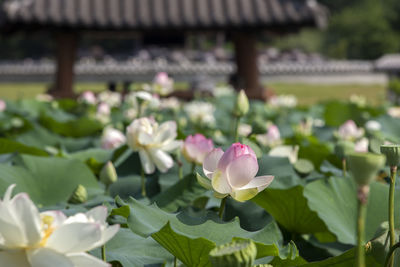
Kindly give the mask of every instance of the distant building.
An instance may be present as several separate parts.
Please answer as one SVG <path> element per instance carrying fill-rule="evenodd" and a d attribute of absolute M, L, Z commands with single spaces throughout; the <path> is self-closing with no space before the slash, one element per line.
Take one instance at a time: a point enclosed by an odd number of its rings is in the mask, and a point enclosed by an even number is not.
<path fill-rule="evenodd" d="M 57 67 L 55 83 L 56 92 L 57 96 L 73 96 L 72 88 L 74 73 L 74 65 L 79 36 L 83 34 L 122 35 L 138 35 L 144 38 L 168 42 L 172 40 L 180 40 L 179 36 L 183 36 L 187 33 L 218 32 L 225 32 L 231 37 L 235 45 L 235 56 L 237 67 L 237 80 L 241 87 L 245 88 L 249 96 L 253 98 L 263 98 L 263 90 L 260 86 L 256 46 L 257 36 L 262 33 L 271 34 L 282 34 L 298 30 L 303 27 L 322 27 L 326 23 L 327 13 L 325 8 L 321 6 L 314 0 L 4 0 L 0 15 L 0 28 L 3 34 L 7 34 L 17 31 L 46 31 L 54 35 L 57 43 Z"/>

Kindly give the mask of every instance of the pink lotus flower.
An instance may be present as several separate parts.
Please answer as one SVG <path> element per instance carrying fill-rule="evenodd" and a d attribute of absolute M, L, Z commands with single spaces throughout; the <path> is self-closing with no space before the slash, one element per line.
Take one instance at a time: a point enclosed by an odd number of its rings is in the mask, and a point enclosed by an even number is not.
<path fill-rule="evenodd" d="M 282 142 L 279 129 L 276 125 L 273 124 L 268 127 L 267 133 L 259 135 L 256 136 L 256 140 L 265 146 L 269 146 L 272 147 L 281 144 Z"/>
<path fill-rule="evenodd" d="M 115 128 L 109 127 L 104 130 L 101 140 L 101 144 L 102 148 L 107 149 L 113 149 L 118 147 L 125 143 L 126 143 L 126 139 L 125 134 Z"/>
<path fill-rule="evenodd" d="M 353 120 L 348 120 L 342 125 L 340 127 L 337 133 L 338 137 L 345 140 L 354 140 L 359 138 L 364 134 L 364 130 L 362 128 L 358 128 Z"/>
<path fill-rule="evenodd" d="M 103 102 L 99 104 L 97 108 L 97 113 L 103 115 L 110 115 L 111 111 L 111 109 L 109 105 L 105 103 L 103 103 Z"/>
<path fill-rule="evenodd" d="M 193 136 L 191 135 L 187 137 L 184 143 L 182 151 L 185 157 L 189 162 L 193 162 L 197 164 L 202 164 L 204 160 L 208 153 L 209 153 L 213 150 L 214 146 L 213 142 L 211 139 L 207 139 L 204 135 L 200 134 L 196 134 Z"/>
<path fill-rule="evenodd" d="M 222 198 L 230 194 L 236 201 L 245 201 L 252 198 L 267 187 L 273 180 L 274 176 L 263 176 L 255 177 L 259 169 L 257 159 L 255 153 L 249 146 L 239 143 L 235 143 L 224 153 L 222 149 L 218 148 L 209 153 L 205 159 L 203 165 L 203 172 L 209 179 L 198 177 L 200 183 L 207 188 L 212 188 L 215 192 L 216 197 Z"/>
<path fill-rule="evenodd" d="M 96 105 L 97 100 L 95 94 L 91 91 L 86 91 L 84 92 L 80 95 L 79 100 L 85 103 L 94 105 L 95 103 Z"/>
<path fill-rule="evenodd" d="M 173 90 L 173 86 L 174 82 L 172 78 L 170 78 L 166 72 L 159 72 L 155 77 L 153 83 L 154 81 L 153 91 L 157 93 L 162 95 L 166 95 L 170 94 Z"/>
<path fill-rule="evenodd" d="M 6 102 L 5 101 L 0 99 L 0 112 L 4 112 L 2 111 L 6 110 Z"/>
<path fill-rule="evenodd" d="M 159 84 L 161 86 L 170 86 L 172 81 L 166 72 L 160 72 L 158 73 L 157 73 L 154 79 L 154 83 Z"/>
<path fill-rule="evenodd" d="M 355 143 L 355 149 L 354 147 L 355 152 L 366 153 L 368 152 L 369 140 L 366 138 L 361 138 L 360 140 Z"/>

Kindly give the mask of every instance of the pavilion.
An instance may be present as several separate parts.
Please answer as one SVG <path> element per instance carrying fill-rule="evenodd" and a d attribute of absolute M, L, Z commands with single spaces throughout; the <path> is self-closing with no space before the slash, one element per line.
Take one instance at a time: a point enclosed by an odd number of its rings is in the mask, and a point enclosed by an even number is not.
<path fill-rule="evenodd" d="M 79 36 L 86 34 L 118 35 L 142 35 L 149 34 L 156 35 L 181 34 L 201 32 L 226 32 L 231 36 L 234 44 L 238 78 L 250 98 L 264 98 L 264 92 L 259 82 L 259 73 L 257 63 L 257 51 L 256 47 L 257 37 L 262 34 L 282 34 L 299 30 L 303 27 L 322 27 L 326 24 L 327 14 L 326 9 L 314 0 L 4 0 L 0 12 L 0 29 L 3 34 L 7 34 L 17 31 L 31 32 L 36 31 L 46 31 L 54 36 L 57 48 L 56 56 L 57 66 L 55 77 L 56 96 L 69 97 L 73 95 L 74 67 Z"/>

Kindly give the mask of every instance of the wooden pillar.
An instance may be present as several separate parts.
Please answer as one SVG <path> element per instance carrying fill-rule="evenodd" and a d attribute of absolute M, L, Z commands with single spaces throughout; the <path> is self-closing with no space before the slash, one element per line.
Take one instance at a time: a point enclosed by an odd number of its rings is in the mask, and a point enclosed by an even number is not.
<path fill-rule="evenodd" d="M 235 47 L 235 55 L 237 67 L 237 71 L 236 84 L 237 89 L 245 89 L 246 93 L 249 98 L 258 99 L 264 99 L 265 97 L 264 91 L 259 81 L 259 72 L 257 63 L 257 59 L 256 36 L 254 33 L 238 32 L 234 34 L 233 39 Z"/>
<path fill-rule="evenodd" d="M 73 97 L 74 95 L 73 89 L 74 77 L 74 65 L 76 56 L 77 44 L 77 34 L 70 32 L 61 32 L 56 35 L 56 72 L 56 77 L 54 87 L 50 93 L 56 97 Z"/>

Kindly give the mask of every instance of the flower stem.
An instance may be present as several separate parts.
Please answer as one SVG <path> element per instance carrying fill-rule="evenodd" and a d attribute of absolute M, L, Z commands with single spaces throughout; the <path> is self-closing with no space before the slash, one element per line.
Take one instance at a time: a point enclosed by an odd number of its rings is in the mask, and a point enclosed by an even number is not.
<path fill-rule="evenodd" d="M 357 230 L 357 237 L 356 260 L 356 265 L 354 266 L 361 267 L 365 267 L 365 249 L 364 245 L 365 233 L 365 219 L 366 215 L 368 198 L 369 190 L 369 185 L 362 185 L 364 186 L 359 186 L 357 194 L 358 202 L 358 207 Z"/>
<path fill-rule="evenodd" d="M 239 141 L 238 129 L 239 129 L 240 116 L 236 116 L 235 114 L 234 121 L 234 141 L 235 143 Z"/>
<path fill-rule="evenodd" d="M 344 157 L 342 160 L 342 167 L 343 177 L 347 176 L 346 175 L 347 166 L 346 165 L 346 160 Z"/>
<path fill-rule="evenodd" d="M 395 244 L 395 232 L 394 211 L 394 204 L 395 190 L 395 186 L 397 170 L 397 166 L 391 166 L 390 169 L 390 177 L 391 179 L 389 193 L 389 222 L 390 242 L 390 248 L 392 248 Z M 394 258 L 391 258 L 389 263 L 391 264 L 389 266 L 393 267 L 394 265 Z"/>
<path fill-rule="evenodd" d="M 143 197 L 146 197 L 146 186 L 145 175 L 144 170 L 145 169 L 141 168 L 141 192 Z"/>
<path fill-rule="evenodd" d="M 177 267 L 177 257 L 175 255 L 174 260 L 174 267 Z"/>
<path fill-rule="evenodd" d="M 182 164 L 180 153 L 178 153 L 177 166 L 178 164 L 178 173 L 179 179 L 183 179 L 183 162 Z"/>
<path fill-rule="evenodd" d="M 393 245 L 390 249 L 387 255 L 385 260 L 385 264 L 382 266 L 387 267 L 389 266 L 390 259 L 392 258 L 392 256 L 396 249 L 400 247 L 400 241 L 398 244 L 397 242 L 394 246 Z"/>
<path fill-rule="evenodd" d="M 106 257 L 105 244 L 101 247 L 101 253 L 102 259 L 104 262 L 108 262 L 106 260 Z"/>
<path fill-rule="evenodd" d="M 195 173 L 196 163 L 192 163 L 191 169 L 191 173 L 194 174 Z"/>
<path fill-rule="evenodd" d="M 223 197 L 225 198 L 221 199 L 221 201 L 219 209 L 219 216 L 221 220 L 222 220 L 225 207 L 226 203 L 226 201 L 227 197 Z"/>

